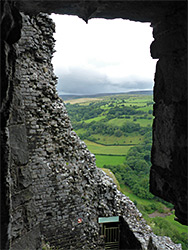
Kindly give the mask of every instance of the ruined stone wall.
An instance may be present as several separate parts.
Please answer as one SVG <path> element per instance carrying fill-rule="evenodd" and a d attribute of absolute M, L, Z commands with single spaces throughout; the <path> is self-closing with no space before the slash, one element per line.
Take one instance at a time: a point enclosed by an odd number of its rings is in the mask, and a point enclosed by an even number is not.
<path fill-rule="evenodd" d="M 187 224 L 187 202 L 188 198 L 187 187 L 188 180 L 187 179 L 187 121 L 187 27 L 186 8 L 179 9 L 177 4 L 177 8 L 167 14 L 163 17 L 153 23 L 153 31 L 154 41 L 151 46 L 151 54 L 153 58 L 159 58 L 157 64 L 155 76 L 154 97 L 155 104 L 154 109 L 153 139 L 152 156 L 152 163 L 150 179 L 150 185 L 152 193 L 174 204 L 177 218 L 180 223 Z"/>
<path fill-rule="evenodd" d="M 8 240 L 8 232 L 10 224 L 10 216 L 9 211 L 11 206 L 10 191 L 10 154 L 9 135 L 7 129 L 10 112 L 10 107 L 12 102 L 13 96 L 13 86 L 18 80 L 15 76 L 15 60 L 17 56 L 16 51 L 14 44 L 20 37 L 21 29 L 21 17 L 19 11 L 15 8 L 14 3 L 8 3 L 5 1 L 1 1 L 0 13 L 1 11 L 0 20 L 1 27 L 0 34 L 0 45 L 1 49 L 0 54 L 1 66 L 0 75 L 1 79 L 0 86 L 1 87 L 0 94 L 0 130 L 1 128 L 0 137 L 0 147 L 1 145 L 0 156 L 1 163 L 0 166 L 0 195 L 1 199 L 0 204 L 0 211 L 1 219 L 0 217 L 1 226 L 0 243 L 0 247 L 8 249 L 9 245 Z"/>
<path fill-rule="evenodd" d="M 18 80 L 14 85 L 13 101 L 11 107 L 8 130 L 11 153 L 10 178 L 11 201 L 9 238 L 11 243 L 11 249 L 39 249 L 40 233 L 52 246 L 56 246 L 60 249 L 105 249 L 99 235 L 99 225 L 97 220 L 99 216 L 123 216 L 125 231 L 124 245 L 125 249 L 151 249 L 151 245 L 159 250 L 162 245 L 171 246 L 175 249 L 181 249 L 179 245 L 174 245 L 169 239 L 155 236 L 133 203 L 125 196 L 118 191 L 112 180 L 95 165 L 95 157 L 89 151 L 73 130 L 63 101 L 58 97 L 55 86 L 58 80 L 53 72 L 51 61 L 54 45 L 53 33 L 54 25 L 49 17 L 44 13 L 32 18 L 22 15 L 23 23 L 22 33 L 16 49 L 18 54 L 15 75 Z M 82 218 L 82 223 L 78 223 L 78 218 Z"/>

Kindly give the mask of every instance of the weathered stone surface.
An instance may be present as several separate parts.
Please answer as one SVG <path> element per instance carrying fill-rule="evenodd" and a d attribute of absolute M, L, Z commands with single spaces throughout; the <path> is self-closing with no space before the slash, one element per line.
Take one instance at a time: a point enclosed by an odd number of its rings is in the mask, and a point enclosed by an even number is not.
<path fill-rule="evenodd" d="M 1 49 L 0 55 L 1 63 L 1 85 L 0 83 L 1 88 L 0 92 L 1 96 L 0 101 L 0 112 L 1 116 L 0 120 L 1 136 L 0 140 L 1 152 L 1 156 L 0 175 L 1 179 L 0 184 L 1 196 L 1 200 L 0 204 L 1 208 L 1 237 L 0 248 L 5 249 L 9 248 L 8 234 L 8 230 L 10 218 L 10 214 L 9 213 L 11 204 L 10 197 L 10 151 L 9 140 L 7 131 L 8 123 L 13 95 L 13 84 L 16 84 L 17 80 L 15 74 L 15 67 L 16 51 L 13 45 L 20 37 L 21 33 L 21 17 L 19 11 L 15 7 L 13 2 L 1 1 L 1 7 L 0 9 L 1 13 L 0 17 L 1 29 L 0 41 Z"/>
<path fill-rule="evenodd" d="M 174 245 L 170 238 L 168 237 L 156 237 L 156 236 L 152 234 L 152 236 L 150 238 L 149 242 L 148 249 L 153 250 L 159 249 L 162 250 L 174 249 Z M 181 244 L 177 244 L 176 247 L 177 250 L 179 249 L 183 249 L 181 247 Z"/>
<path fill-rule="evenodd" d="M 28 154 L 27 141 L 26 130 L 25 125 L 12 125 L 14 126 L 10 126 L 9 133 L 10 146 L 12 158 L 16 165 L 26 165 L 29 159 Z"/>
<path fill-rule="evenodd" d="M 17 240 L 11 247 L 11 249 L 18 250 L 23 250 L 21 249 L 30 250 L 40 250 L 41 248 L 41 240 L 40 231 L 40 227 L 41 226 L 37 225 L 30 231 L 26 234 L 20 239 Z"/>
<path fill-rule="evenodd" d="M 172 12 L 177 8 L 177 4 L 180 9 L 185 7 L 185 1 L 179 1 L 178 3 L 175 1 L 165 2 L 167 1 L 156 1 L 152 0 L 144 1 L 126 1 L 122 0 L 118 1 L 115 0 L 111 1 L 106 1 L 104 0 L 100 1 L 96 0 L 90 1 L 67 1 L 63 0 L 49 1 L 44 2 L 42 1 L 34 1 L 32 2 L 28 0 L 20 0 L 15 2 L 20 10 L 28 14 L 29 13 L 35 14 L 39 13 L 39 11 L 47 13 L 66 14 L 72 15 L 76 15 L 80 17 L 87 22 L 91 18 L 104 18 L 108 19 L 119 18 L 129 19 L 134 21 L 149 22 L 156 19 L 156 17 L 162 18 Z"/>
<path fill-rule="evenodd" d="M 186 10 L 181 8 L 178 12 L 177 10 L 167 16 L 154 26 L 154 37 L 155 39 L 151 46 L 151 53 L 154 58 L 159 58 L 157 65 L 155 77 L 154 98 L 155 103 L 154 108 L 154 114 L 155 118 L 153 126 L 153 136 L 152 159 L 152 163 L 150 179 L 150 186 L 151 192 L 168 201 L 175 205 L 176 215 L 179 221 L 184 224 L 187 224 L 187 140 L 187 52 L 186 29 L 185 31 Z"/>

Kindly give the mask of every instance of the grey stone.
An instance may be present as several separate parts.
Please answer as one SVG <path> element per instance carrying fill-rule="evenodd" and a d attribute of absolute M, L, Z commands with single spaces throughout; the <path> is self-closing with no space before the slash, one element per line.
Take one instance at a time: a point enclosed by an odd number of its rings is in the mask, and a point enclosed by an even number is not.
<path fill-rule="evenodd" d="M 27 136 L 26 129 L 25 125 L 24 125 L 18 124 L 20 125 L 13 125 L 9 127 L 9 131 L 10 145 L 12 157 L 16 164 L 19 165 L 24 165 L 28 163 L 29 158 L 28 149 Z"/>

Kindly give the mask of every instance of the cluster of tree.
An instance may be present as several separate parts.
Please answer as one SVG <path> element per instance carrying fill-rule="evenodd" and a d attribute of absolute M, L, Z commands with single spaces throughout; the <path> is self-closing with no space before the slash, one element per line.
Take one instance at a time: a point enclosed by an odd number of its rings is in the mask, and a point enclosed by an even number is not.
<path fill-rule="evenodd" d="M 149 131 L 145 137 L 145 141 L 143 145 L 140 145 L 133 147 L 128 151 L 124 165 L 119 165 L 115 166 L 109 165 L 103 167 L 108 168 L 114 173 L 120 184 L 124 184 L 128 186 L 129 186 L 133 193 L 137 195 L 138 197 L 148 199 L 153 199 L 154 197 L 149 191 L 149 177 L 150 167 L 151 139 L 151 134 Z"/>
<path fill-rule="evenodd" d="M 142 135 L 143 135 L 149 132 L 152 129 L 149 127 L 142 127 L 138 124 L 133 122 L 125 122 L 121 127 L 108 124 L 103 121 L 97 121 L 99 122 L 93 121 L 91 123 L 87 123 L 83 122 L 82 123 L 76 122 L 73 123 L 74 130 L 83 129 L 86 131 L 81 135 L 82 137 L 82 139 L 86 139 L 93 134 L 97 134 L 110 135 L 108 136 L 114 135 L 117 137 L 125 136 L 129 136 L 127 135 L 134 132 L 137 132 Z"/>
<path fill-rule="evenodd" d="M 135 170 L 128 166 L 128 164 L 114 166 L 110 165 L 104 166 L 104 168 L 107 168 L 111 170 L 115 175 L 120 184 L 123 184 L 129 186 L 133 193 L 137 195 L 138 197 L 148 199 L 153 199 L 154 196 L 149 192 L 149 167 L 147 163 L 143 161 L 139 161 L 141 162 L 138 162 L 136 167 Z M 145 170 L 138 173 L 137 170 L 143 169 Z M 144 172 L 146 173 L 147 171 L 147 174 L 144 174 Z"/>
<path fill-rule="evenodd" d="M 102 108 L 100 108 L 105 106 L 103 102 L 99 102 L 101 103 L 90 103 L 89 105 L 69 104 L 69 102 L 66 106 L 70 117 L 72 122 L 78 121 L 77 122 L 97 117 L 101 114 L 105 116 L 105 121 L 116 118 L 129 118 L 134 115 L 135 116 L 137 116 L 137 119 L 150 119 L 152 118 L 148 116 L 149 112 L 145 112 L 140 110 L 137 110 L 138 107 L 131 107 L 122 105 L 120 106 L 113 106 L 113 104 L 108 104 L 109 109 Z"/>
<path fill-rule="evenodd" d="M 145 113 L 145 112 L 140 110 L 136 110 L 134 107 L 130 107 L 122 105 L 121 106 L 117 106 L 110 108 L 109 112 L 108 110 L 108 115 L 115 115 L 116 117 L 120 117 L 126 115 L 140 115 Z"/>
<path fill-rule="evenodd" d="M 94 118 L 100 115 L 103 111 L 100 107 L 99 105 L 95 104 L 85 106 L 77 104 L 73 104 L 73 105 L 68 103 L 66 106 L 68 112 L 71 119 L 72 123 L 76 121 L 77 122 L 84 120 L 85 120 L 89 119 Z"/>

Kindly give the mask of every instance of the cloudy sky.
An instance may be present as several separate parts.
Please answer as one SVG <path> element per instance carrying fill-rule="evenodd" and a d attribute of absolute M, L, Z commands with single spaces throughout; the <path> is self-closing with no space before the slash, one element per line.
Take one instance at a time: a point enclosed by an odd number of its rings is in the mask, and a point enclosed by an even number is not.
<path fill-rule="evenodd" d="M 150 45 L 153 39 L 152 34 L 152 29 L 149 23 L 132 22 L 128 20 L 116 19 L 112 20 L 98 19 L 90 19 L 87 25 L 82 19 L 75 16 L 57 15 L 51 15 L 51 16 L 56 25 L 56 33 L 53 35 L 56 40 L 56 52 L 54 55 L 53 61 L 55 72 L 59 79 L 57 87 L 59 94 L 88 94 L 125 92 L 135 90 L 151 90 L 153 87 L 153 83 L 156 61 L 151 58 L 150 53 Z"/>

